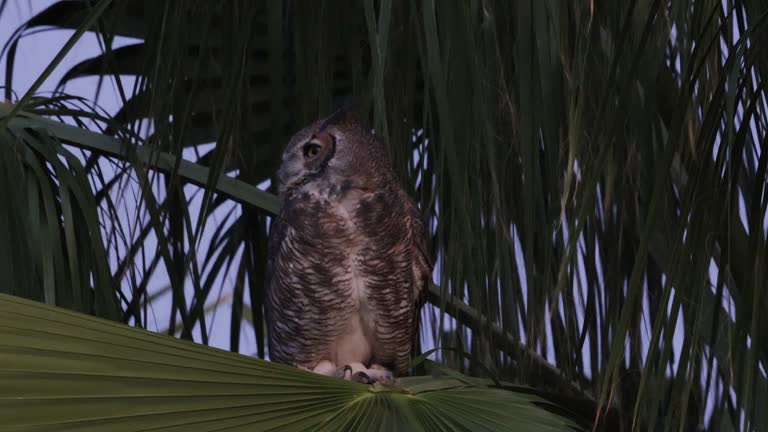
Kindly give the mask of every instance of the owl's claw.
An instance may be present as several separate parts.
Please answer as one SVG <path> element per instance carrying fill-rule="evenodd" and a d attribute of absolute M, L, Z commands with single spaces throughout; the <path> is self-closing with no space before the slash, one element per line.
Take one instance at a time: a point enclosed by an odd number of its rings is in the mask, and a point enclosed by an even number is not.
<path fill-rule="evenodd" d="M 371 384 L 380 383 L 386 385 L 394 385 L 397 381 L 391 371 L 383 367 L 374 364 L 371 368 L 365 368 L 361 363 L 354 363 L 341 366 L 336 368 L 335 376 L 345 380 L 357 382 L 363 384 Z"/>
<path fill-rule="evenodd" d="M 394 375 L 394 373 L 385 367 L 379 364 L 374 363 L 370 367 L 366 372 L 372 378 L 374 382 L 386 385 L 395 385 L 397 381 Z"/>
<path fill-rule="evenodd" d="M 386 385 L 394 385 L 398 382 L 397 381 L 393 373 L 389 371 L 385 371 L 380 373 L 378 377 L 375 380 L 375 382 Z"/>
<path fill-rule="evenodd" d="M 373 381 L 370 376 L 366 373 L 362 371 L 360 371 L 351 376 L 351 380 L 362 384 L 373 384 Z"/>
<path fill-rule="evenodd" d="M 351 366 L 349 365 L 343 365 L 345 366 L 338 367 L 336 370 L 336 377 L 341 378 L 345 380 L 351 380 L 353 375 L 353 371 Z"/>

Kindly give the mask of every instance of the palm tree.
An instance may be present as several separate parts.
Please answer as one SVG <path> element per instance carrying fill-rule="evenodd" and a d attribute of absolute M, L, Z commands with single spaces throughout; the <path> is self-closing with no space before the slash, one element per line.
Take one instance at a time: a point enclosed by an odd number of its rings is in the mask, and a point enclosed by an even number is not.
<path fill-rule="evenodd" d="M 19 410 L 19 425 L 82 421 L 114 421 L 113 428 L 168 427 L 169 416 L 205 429 L 241 426 L 250 421 L 265 428 L 394 429 L 392 421 L 426 430 L 580 427 L 613 430 L 768 430 L 768 328 L 766 232 L 768 228 L 768 154 L 761 144 L 768 129 L 766 25 L 768 7 L 758 0 L 633 0 L 628 2 L 508 1 L 437 2 L 433 0 L 304 2 L 236 0 L 213 2 L 58 1 L 20 27 L 2 51 L 11 72 L 20 39 L 43 28 L 70 28 L 74 35 L 28 93 L 15 100 L 12 73 L 6 73 L 6 104 L 0 106 L 0 244 L 13 246 L 0 255 L 1 291 L 141 328 L 153 321 L 166 333 L 208 345 L 220 304 L 231 304 L 228 353 L 8 297 L 0 297 L 0 357 L 0 374 L 15 385 L 0 389 L 0 408 Z M 423 352 L 438 361 L 413 363 L 442 379 L 406 378 L 402 389 L 365 388 L 238 356 L 247 334 L 254 339 L 255 355 L 264 359 L 263 278 L 269 218 L 279 209 L 269 185 L 288 135 L 354 95 L 373 129 L 384 138 L 402 180 L 430 222 L 432 254 L 438 266 L 422 326 Z M 35 91 L 86 30 L 97 36 L 103 51 L 66 72 L 55 95 L 35 95 Z M 105 114 L 94 102 L 65 95 L 67 82 L 87 75 L 114 82 L 122 106 L 116 114 Z M 149 410 L 126 386 L 162 400 L 167 414 Z M 207 369 L 200 382 L 191 385 L 189 368 Z M 101 362 L 94 359 L 106 346 L 118 353 Z M 135 37 L 139 42 L 116 47 L 117 36 Z M 242 389 L 241 383 L 264 387 L 259 396 Z M 150 391 L 160 378 L 169 386 L 167 392 Z M 151 288 L 156 277 L 167 279 L 167 288 Z M 209 395 L 215 408 L 188 395 Z"/>

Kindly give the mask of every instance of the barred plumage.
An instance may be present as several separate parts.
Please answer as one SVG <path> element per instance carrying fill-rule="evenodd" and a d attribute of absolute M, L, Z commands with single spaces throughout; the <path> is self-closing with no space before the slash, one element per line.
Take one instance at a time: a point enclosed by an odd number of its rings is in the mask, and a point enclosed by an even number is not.
<path fill-rule="evenodd" d="M 315 123 L 296 134 L 285 149 L 279 175 L 283 208 L 271 227 L 269 250 L 267 312 L 270 358 L 275 361 L 292 364 L 322 373 L 369 381 L 392 379 L 390 371 L 401 374 L 407 370 L 412 344 L 417 330 L 420 309 L 432 269 L 425 247 L 426 235 L 419 210 L 407 194 L 401 190 L 380 142 L 343 111 Z"/>

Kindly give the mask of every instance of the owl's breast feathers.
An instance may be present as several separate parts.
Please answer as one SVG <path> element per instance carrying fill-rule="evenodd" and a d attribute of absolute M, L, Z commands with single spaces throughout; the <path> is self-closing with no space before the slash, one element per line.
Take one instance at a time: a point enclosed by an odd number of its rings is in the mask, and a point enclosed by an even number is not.
<path fill-rule="evenodd" d="M 412 341 L 418 326 L 419 313 L 431 275 L 432 268 L 426 249 L 426 232 L 419 210 L 408 196 L 399 189 L 383 189 L 375 192 L 346 191 L 344 198 L 334 199 L 308 192 L 286 198 L 280 217 L 275 220 L 271 229 L 268 271 L 268 321 L 270 325 L 270 355 L 273 360 L 310 366 L 325 357 L 337 355 L 333 351 L 348 339 L 357 341 L 359 335 L 349 335 L 361 331 L 368 346 L 352 354 L 369 357 L 359 362 L 387 365 L 402 373 L 407 369 Z"/>

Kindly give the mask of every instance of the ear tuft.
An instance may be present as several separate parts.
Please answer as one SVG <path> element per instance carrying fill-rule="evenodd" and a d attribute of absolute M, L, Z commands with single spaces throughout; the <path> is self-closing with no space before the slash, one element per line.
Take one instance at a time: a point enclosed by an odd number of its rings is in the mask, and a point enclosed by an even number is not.
<path fill-rule="evenodd" d="M 355 113 L 360 107 L 359 101 L 351 95 L 336 111 L 327 117 L 318 130 L 321 131 L 327 127 L 332 125 L 355 124 L 359 123 L 355 114 Z"/>

